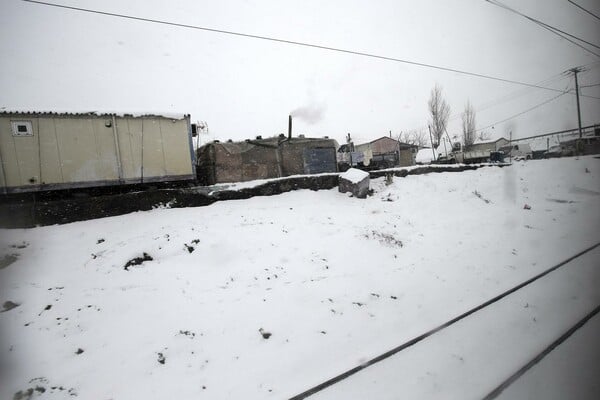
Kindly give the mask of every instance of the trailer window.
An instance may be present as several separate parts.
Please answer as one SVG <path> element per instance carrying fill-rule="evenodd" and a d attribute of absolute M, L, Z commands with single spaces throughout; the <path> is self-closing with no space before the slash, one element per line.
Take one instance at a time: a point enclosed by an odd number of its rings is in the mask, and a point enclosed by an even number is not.
<path fill-rule="evenodd" d="M 33 136 L 33 132 L 32 125 L 31 121 L 13 121 L 12 124 L 12 132 L 13 136 Z"/>

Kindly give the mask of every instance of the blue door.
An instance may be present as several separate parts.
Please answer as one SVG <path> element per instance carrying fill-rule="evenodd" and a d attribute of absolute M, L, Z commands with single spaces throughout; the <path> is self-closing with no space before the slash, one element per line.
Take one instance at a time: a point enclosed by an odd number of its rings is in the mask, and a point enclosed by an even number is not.
<path fill-rule="evenodd" d="M 314 174 L 332 172 L 337 172 L 337 166 L 335 149 L 331 148 L 308 148 L 304 150 L 304 172 L 307 174 Z"/>

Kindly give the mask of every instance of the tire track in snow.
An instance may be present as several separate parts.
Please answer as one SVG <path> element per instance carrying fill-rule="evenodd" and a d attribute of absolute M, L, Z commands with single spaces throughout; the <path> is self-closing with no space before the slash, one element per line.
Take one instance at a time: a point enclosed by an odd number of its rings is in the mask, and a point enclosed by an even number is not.
<path fill-rule="evenodd" d="M 475 313 L 491 305 L 525 287 L 576 259 L 600 246 L 600 241 L 542 272 L 483 303 L 444 323 L 388 351 L 334 377 L 303 392 L 290 398 L 290 400 L 302 400 L 344 380 L 357 373 L 394 355 L 447 328 Z M 550 346 L 550 351 L 561 343 L 557 343 L 554 347 Z M 562 343 L 570 334 L 561 340 Z"/>
<path fill-rule="evenodd" d="M 521 368 L 507 379 L 499 385 L 483 398 L 483 400 L 491 400 L 495 399 L 506 389 L 518 380 L 524 374 L 538 363 L 577 331 L 586 324 L 586 323 L 600 312 L 600 305 L 599 305 L 574 325 L 567 331 Z"/>

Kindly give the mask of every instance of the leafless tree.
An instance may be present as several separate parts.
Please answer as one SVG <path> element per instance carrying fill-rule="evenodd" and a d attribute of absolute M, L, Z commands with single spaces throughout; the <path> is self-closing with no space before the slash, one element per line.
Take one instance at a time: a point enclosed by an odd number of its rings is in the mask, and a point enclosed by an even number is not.
<path fill-rule="evenodd" d="M 431 115 L 430 125 L 433 137 L 436 144 L 439 144 L 448 122 L 450 111 L 450 107 L 442 96 L 442 88 L 437 82 L 431 91 L 430 98 L 428 103 L 429 111 Z"/>
<path fill-rule="evenodd" d="M 468 147 L 474 144 L 475 140 L 477 139 L 476 130 L 476 119 L 475 111 L 471 105 L 470 101 L 467 101 L 464 111 L 462 115 L 462 120 L 463 142 L 465 147 Z"/>
<path fill-rule="evenodd" d="M 403 132 L 399 135 L 398 139 L 400 142 L 418 146 L 419 147 L 424 147 L 428 146 L 429 142 L 429 137 L 427 132 L 422 129 L 415 129 L 409 131 Z"/>
<path fill-rule="evenodd" d="M 477 136 L 478 139 L 483 142 L 488 140 L 491 138 L 491 134 L 489 132 L 485 131 L 481 131 Z"/>

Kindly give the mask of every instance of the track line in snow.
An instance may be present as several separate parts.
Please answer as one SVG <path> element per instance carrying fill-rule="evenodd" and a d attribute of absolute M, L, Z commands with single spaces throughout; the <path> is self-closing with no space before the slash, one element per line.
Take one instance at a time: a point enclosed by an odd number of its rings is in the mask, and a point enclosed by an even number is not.
<path fill-rule="evenodd" d="M 394 348 L 332 378 L 301 393 L 290 398 L 290 400 L 302 400 L 344 380 L 357 373 L 394 355 L 447 328 L 469 316 L 491 305 L 536 281 L 576 259 L 600 246 L 600 241 L 540 273 L 527 280 L 473 308 L 446 322 Z"/>
<path fill-rule="evenodd" d="M 491 400 L 495 399 L 506 389 L 514 383 L 531 368 L 533 367 L 560 345 L 578 330 L 586 324 L 586 323 L 600 312 L 600 305 L 599 305 L 574 325 L 567 331 L 521 368 L 499 385 L 483 398 L 483 400 Z"/>

